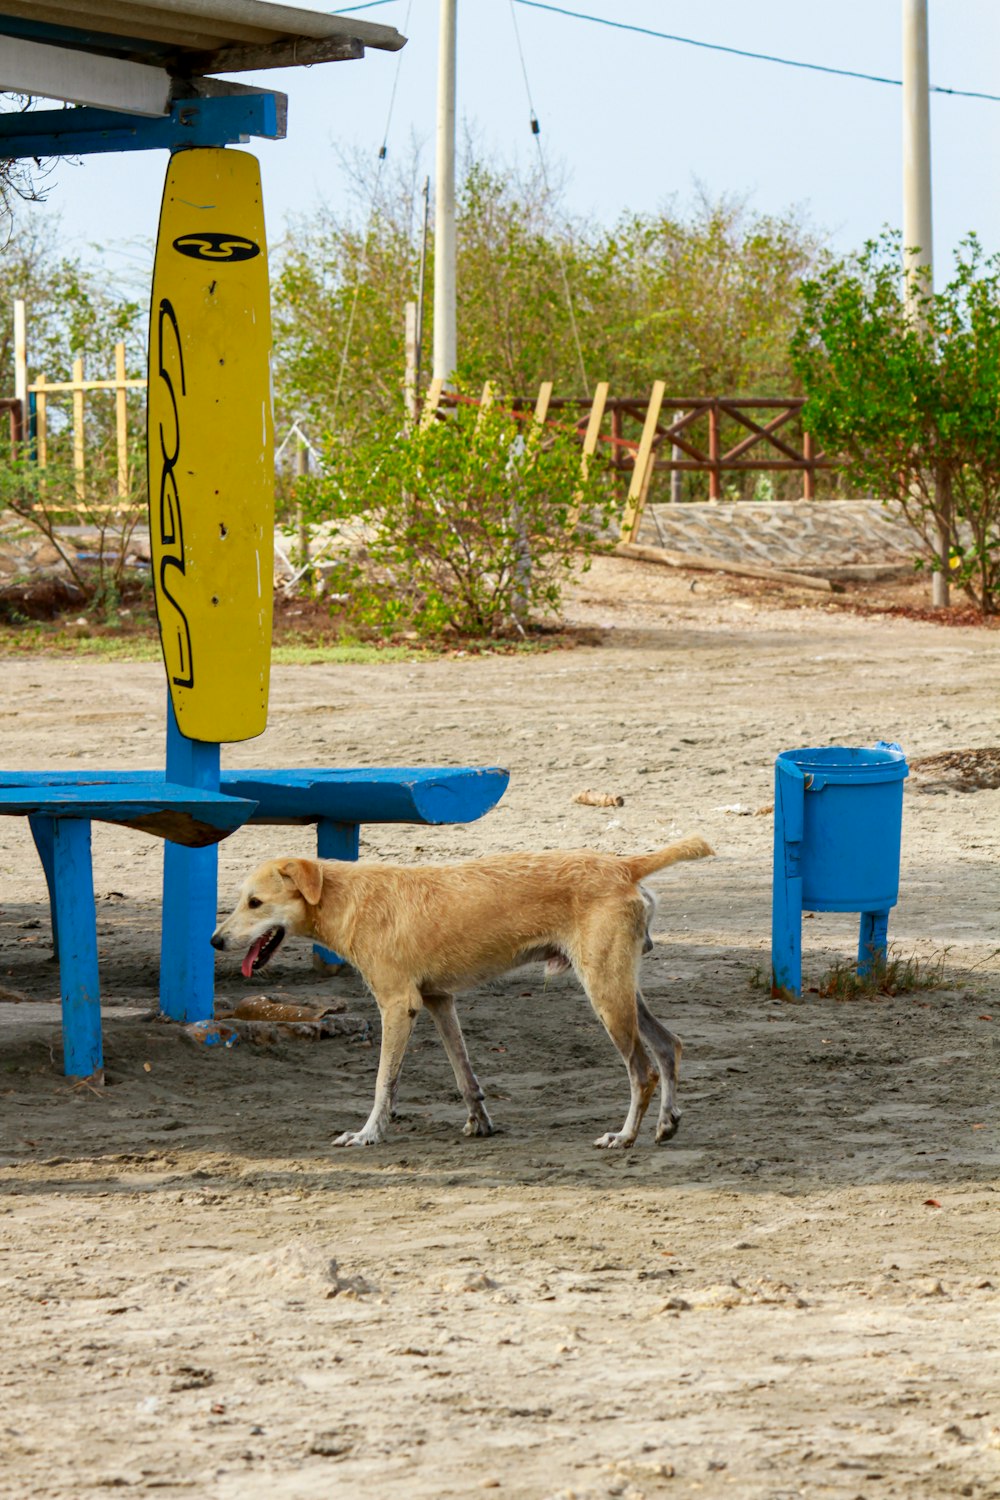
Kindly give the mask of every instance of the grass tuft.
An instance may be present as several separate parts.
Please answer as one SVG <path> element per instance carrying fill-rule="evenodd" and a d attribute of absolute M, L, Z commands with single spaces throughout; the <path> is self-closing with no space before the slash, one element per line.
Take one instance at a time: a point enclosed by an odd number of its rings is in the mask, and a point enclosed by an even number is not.
<path fill-rule="evenodd" d="M 886 959 L 873 965 L 868 974 L 858 975 L 854 965 L 845 961 L 835 963 L 819 981 L 818 992 L 822 997 L 842 1001 L 861 1000 L 945 988 L 945 963 L 950 950 L 946 949 L 924 961 L 914 956 L 905 957 L 890 950 Z"/>

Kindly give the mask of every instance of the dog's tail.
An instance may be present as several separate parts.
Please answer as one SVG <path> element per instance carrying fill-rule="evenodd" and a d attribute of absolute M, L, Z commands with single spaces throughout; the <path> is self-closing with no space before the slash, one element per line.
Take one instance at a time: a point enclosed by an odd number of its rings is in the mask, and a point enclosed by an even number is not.
<path fill-rule="evenodd" d="M 638 881 L 651 874 L 677 862 L 695 860 L 713 855 L 714 851 L 702 838 L 693 837 L 678 842 L 649 854 L 625 858 L 622 862 L 628 870 L 632 879 Z"/>

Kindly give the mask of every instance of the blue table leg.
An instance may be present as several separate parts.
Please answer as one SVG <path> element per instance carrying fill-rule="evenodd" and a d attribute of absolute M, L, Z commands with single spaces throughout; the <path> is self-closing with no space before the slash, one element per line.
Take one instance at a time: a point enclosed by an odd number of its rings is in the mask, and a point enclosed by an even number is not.
<path fill-rule="evenodd" d="M 772 995 L 776 997 L 800 998 L 802 986 L 801 933 L 802 925 L 802 886 L 801 861 L 804 826 L 804 778 L 797 768 L 778 761 L 775 785 L 773 876 L 772 897 Z"/>
<path fill-rule="evenodd" d="M 866 977 L 879 970 L 884 970 L 887 960 L 887 937 L 888 911 L 861 912 L 857 972 L 859 977 Z"/>
<path fill-rule="evenodd" d="M 91 856 L 91 825 L 88 819 L 63 818 L 50 821 L 52 825 L 52 853 L 56 913 L 60 938 L 59 951 L 65 1074 L 69 1076 L 88 1078 L 103 1072 L 95 906 Z"/>
<path fill-rule="evenodd" d="M 160 983 L 160 1006 L 164 1014 L 179 1022 L 198 1022 L 213 1016 L 215 952 L 209 943 L 217 921 L 218 846 L 191 849 L 165 841 Z M 220 785 L 220 744 L 187 739 L 180 732 L 168 698 L 166 780 L 217 792 Z"/>
<path fill-rule="evenodd" d="M 42 815 L 34 814 L 28 817 L 29 825 L 42 866 L 48 889 L 53 950 L 54 957 L 59 958 L 58 924 L 55 895 L 56 887 L 54 868 L 54 837 L 53 820 Z"/>
<path fill-rule="evenodd" d="M 359 825 L 342 823 L 322 817 L 317 823 L 317 857 L 321 859 L 335 859 L 357 861 L 359 854 Z M 336 970 L 343 967 L 345 961 L 335 952 L 316 943 L 313 948 L 313 965 L 322 972 Z"/>

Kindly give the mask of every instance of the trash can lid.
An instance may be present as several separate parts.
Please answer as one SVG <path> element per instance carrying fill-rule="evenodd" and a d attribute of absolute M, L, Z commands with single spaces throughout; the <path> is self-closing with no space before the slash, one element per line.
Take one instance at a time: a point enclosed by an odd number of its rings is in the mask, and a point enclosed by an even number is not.
<path fill-rule="evenodd" d="M 855 782 L 864 783 L 892 781 L 905 779 L 909 773 L 904 753 L 898 744 L 879 741 L 874 748 L 839 746 L 811 747 L 781 752 L 777 758 L 779 762 L 790 763 L 817 788 L 827 783 L 842 784 Z"/>

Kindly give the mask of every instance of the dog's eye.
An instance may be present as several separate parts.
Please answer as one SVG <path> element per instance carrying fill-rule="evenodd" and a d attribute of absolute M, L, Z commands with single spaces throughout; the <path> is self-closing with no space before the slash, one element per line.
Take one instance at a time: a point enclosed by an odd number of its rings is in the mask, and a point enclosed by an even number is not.
<path fill-rule="evenodd" d="M 248 907 L 252 909 L 259 908 L 263 903 L 258 897 L 249 897 L 247 903 Z"/>

